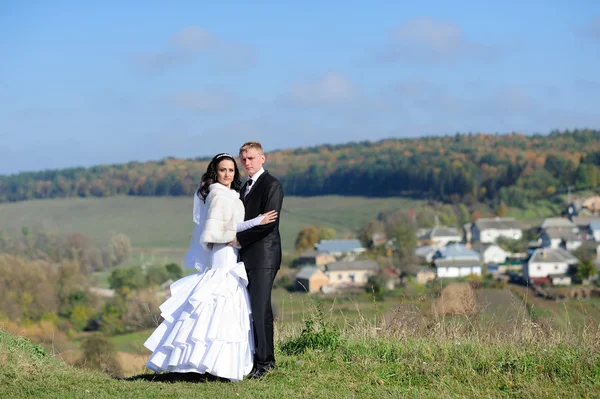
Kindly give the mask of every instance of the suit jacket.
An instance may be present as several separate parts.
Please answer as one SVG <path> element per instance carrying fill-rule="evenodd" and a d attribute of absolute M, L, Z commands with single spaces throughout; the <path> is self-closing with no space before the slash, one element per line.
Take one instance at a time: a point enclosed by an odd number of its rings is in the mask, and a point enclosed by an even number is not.
<path fill-rule="evenodd" d="M 245 265 L 246 269 L 279 269 L 282 257 L 281 240 L 279 230 L 279 225 L 284 194 L 280 182 L 265 170 L 254 184 L 248 195 L 244 197 L 246 185 L 242 188 L 240 197 L 245 204 L 245 220 L 249 220 L 274 209 L 279 214 L 275 222 L 257 226 L 243 232 L 237 233 L 237 238 L 241 246 L 240 256 Z"/>

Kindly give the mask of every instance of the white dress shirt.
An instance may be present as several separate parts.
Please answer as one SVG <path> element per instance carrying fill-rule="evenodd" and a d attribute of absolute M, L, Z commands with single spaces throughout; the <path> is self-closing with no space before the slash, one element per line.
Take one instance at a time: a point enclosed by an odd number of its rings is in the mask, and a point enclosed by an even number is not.
<path fill-rule="evenodd" d="M 252 182 L 251 184 L 246 184 L 246 189 L 244 197 L 248 195 L 250 191 L 254 186 L 257 180 L 264 172 L 264 168 L 262 168 L 257 172 L 256 172 L 252 177 L 247 180 L 249 180 L 247 183 L 251 180 Z"/>

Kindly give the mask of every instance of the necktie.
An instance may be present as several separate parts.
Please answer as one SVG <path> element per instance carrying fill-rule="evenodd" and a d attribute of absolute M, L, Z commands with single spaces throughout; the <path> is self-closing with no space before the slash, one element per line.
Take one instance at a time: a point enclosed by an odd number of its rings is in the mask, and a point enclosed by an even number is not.
<path fill-rule="evenodd" d="M 252 178 L 251 180 L 250 178 L 247 182 L 246 191 L 245 189 L 244 198 L 248 195 L 248 194 L 250 190 L 251 186 L 253 182 Z"/>

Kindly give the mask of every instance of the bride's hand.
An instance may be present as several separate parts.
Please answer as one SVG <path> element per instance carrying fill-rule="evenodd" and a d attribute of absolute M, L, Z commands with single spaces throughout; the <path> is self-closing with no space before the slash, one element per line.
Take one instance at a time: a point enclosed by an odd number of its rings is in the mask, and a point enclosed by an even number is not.
<path fill-rule="evenodd" d="M 274 222 L 277 218 L 277 212 L 273 210 L 261 215 L 262 216 L 264 216 L 263 220 L 261 221 L 260 225 L 263 225 Z"/>

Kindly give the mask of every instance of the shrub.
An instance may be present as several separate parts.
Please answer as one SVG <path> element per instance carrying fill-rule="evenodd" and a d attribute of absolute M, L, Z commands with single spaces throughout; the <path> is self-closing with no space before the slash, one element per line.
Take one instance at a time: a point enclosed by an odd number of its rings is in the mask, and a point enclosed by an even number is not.
<path fill-rule="evenodd" d="M 113 343 L 111 342 L 105 337 L 99 334 L 94 334 L 83 340 L 81 347 L 84 355 L 76 362 L 77 366 L 88 369 L 100 371 L 115 377 L 119 377 L 123 374 L 119 363 L 116 359 L 116 351 Z"/>
<path fill-rule="evenodd" d="M 321 303 L 319 303 L 314 314 L 308 316 L 304 323 L 305 323 L 299 337 L 293 338 L 282 344 L 281 349 L 283 353 L 290 355 L 295 355 L 300 354 L 309 349 L 314 349 L 326 351 L 331 351 L 335 349 L 341 344 L 342 340 L 341 332 L 339 327 L 332 324 L 324 319 L 325 315 Z"/>

